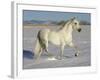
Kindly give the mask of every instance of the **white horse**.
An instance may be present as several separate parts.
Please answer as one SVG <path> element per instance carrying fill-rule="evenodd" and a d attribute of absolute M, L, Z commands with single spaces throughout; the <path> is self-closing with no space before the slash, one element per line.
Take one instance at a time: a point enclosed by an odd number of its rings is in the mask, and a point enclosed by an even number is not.
<path fill-rule="evenodd" d="M 60 46 L 61 50 L 60 48 L 61 52 L 60 57 L 61 60 L 63 56 L 63 52 L 64 48 L 66 45 L 71 47 L 75 48 L 76 51 L 75 56 L 78 56 L 80 52 L 77 47 L 72 41 L 73 40 L 72 37 L 72 33 L 74 29 L 78 31 L 79 33 L 81 31 L 81 27 L 79 26 L 79 22 L 75 17 L 73 18 L 72 18 L 65 23 L 61 28 L 58 29 L 60 30 L 54 31 L 50 29 L 44 29 L 39 31 L 37 35 L 37 40 L 35 48 L 35 53 L 37 57 L 37 59 L 39 59 L 43 50 L 47 52 L 49 54 L 48 49 L 48 45 L 49 41 L 50 43 L 55 45 Z"/>

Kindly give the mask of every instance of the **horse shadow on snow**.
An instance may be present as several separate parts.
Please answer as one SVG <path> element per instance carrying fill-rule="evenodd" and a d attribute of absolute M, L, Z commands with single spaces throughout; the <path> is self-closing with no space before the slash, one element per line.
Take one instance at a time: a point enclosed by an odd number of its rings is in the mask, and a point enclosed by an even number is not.
<path fill-rule="evenodd" d="M 29 50 L 23 50 L 23 58 L 32 59 L 34 58 L 34 52 L 33 52 Z"/>

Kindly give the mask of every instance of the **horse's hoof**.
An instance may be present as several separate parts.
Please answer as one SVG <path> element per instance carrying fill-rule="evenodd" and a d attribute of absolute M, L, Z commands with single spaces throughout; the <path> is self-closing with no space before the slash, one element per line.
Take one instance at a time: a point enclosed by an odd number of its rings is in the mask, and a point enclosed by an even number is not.
<path fill-rule="evenodd" d="M 75 56 L 76 57 L 80 54 L 76 53 Z"/>
<path fill-rule="evenodd" d="M 59 57 L 55 57 L 57 58 L 55 59 L 62 60 L 62 57 L 58 56 Z"/>
<path fill-rule="evenodd" d="M 58 60 L 64 60 L 64 58 L 63 57 L 59 57 Z"/>

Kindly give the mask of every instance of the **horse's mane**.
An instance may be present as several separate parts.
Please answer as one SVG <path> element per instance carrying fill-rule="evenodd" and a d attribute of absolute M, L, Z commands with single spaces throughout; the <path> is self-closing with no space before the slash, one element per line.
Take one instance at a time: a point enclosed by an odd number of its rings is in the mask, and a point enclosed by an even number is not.
<path fill-rule="evenodd" d="M 58 29 L 60 30 L 64 28 L 65 26 L 70 20 L 68 20 L 62 23 L 60 28 Z"/>
<path fill-rule="evenodd" d="M 65 26 L 66 25 L 70 25 L 68 24 L 72 23 L 72 21 L 76 18 L 74 17 L 72 18 L 71 19 L 66 21 L 62 23 L 62 26 L 58 29 L 60 30 L 64 28 Z"/>

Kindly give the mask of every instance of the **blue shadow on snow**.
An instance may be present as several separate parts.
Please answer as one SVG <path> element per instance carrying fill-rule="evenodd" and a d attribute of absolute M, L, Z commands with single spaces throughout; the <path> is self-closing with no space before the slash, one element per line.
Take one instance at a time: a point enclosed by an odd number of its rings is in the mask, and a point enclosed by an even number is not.
<path fill-rule="evenodd" d="M 23 58 L 33 59 L 34 57 L 34 53 L 31 51 L 27 50 L 23 50 Z"/>

